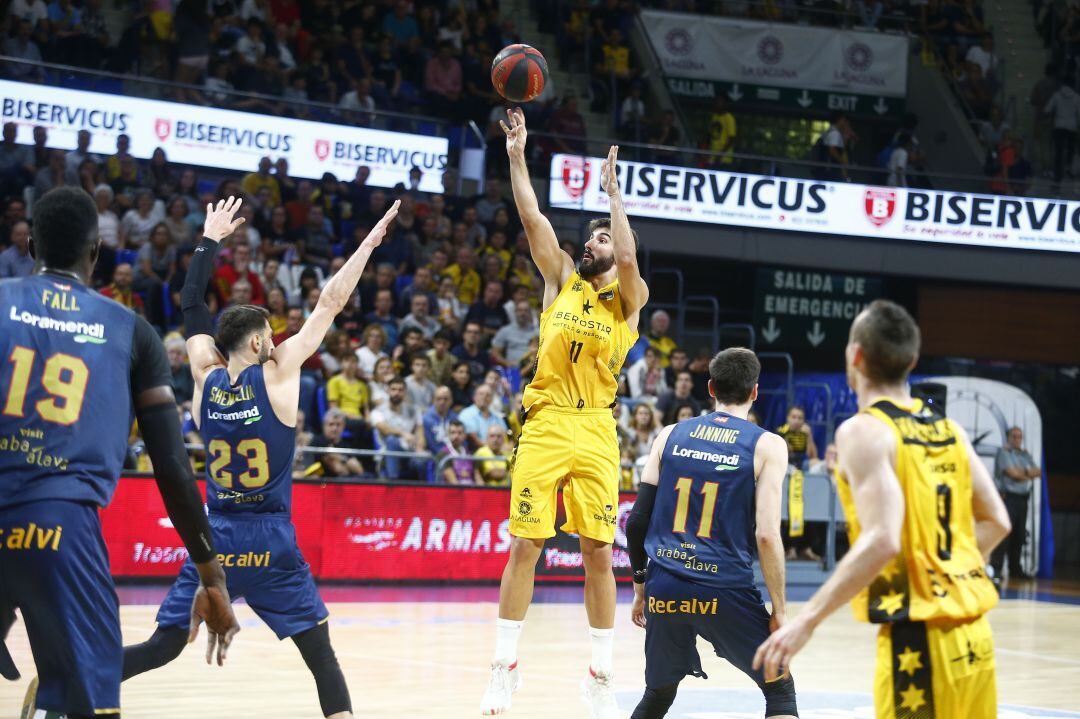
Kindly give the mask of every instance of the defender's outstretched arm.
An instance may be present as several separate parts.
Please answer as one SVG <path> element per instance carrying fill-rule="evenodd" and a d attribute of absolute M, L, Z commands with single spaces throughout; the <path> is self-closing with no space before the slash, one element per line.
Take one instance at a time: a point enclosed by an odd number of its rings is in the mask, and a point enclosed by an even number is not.
<path fill-rule="evenodd" d="M 317 306 L 297 334 L 289 338 L 274 350 L 271 360 L 283 371 L 297 370 L 319 348 L 337 315 L 344 309 L 357 285 L 372 253 L 381 243 L 390 225 L 397 215 L 400 204 L 398 199 L 390 208 L 340 270 L 331 277 L 321 292 Z"/>

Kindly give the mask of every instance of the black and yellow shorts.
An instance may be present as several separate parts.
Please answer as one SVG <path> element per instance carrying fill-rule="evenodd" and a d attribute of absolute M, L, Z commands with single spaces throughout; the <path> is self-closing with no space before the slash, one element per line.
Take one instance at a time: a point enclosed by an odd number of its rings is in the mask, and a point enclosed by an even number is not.
<path fill-rule="evenodd" d="M 515 536 L 527 538 L 548 538 L 555 535 L 558 488 L 563 485 L 563 500 L 567 518 L 562 530 L 607 543 L 614 542 L 619 500 L 620 455 L 615 421 L 610 409 L 575 409 L 548 406 L 536 411 L 524 424 L 511 471 L 510 533 Z"/>
<path fill-rule="evenodd" d="M 883 625 L 879 631 L 874 695 L 877 719 L 994 719 L 997 714 L 996 676 L 992 634 L 988 620 L 985 616 L 972 620 L 953 622 L 901 622 Z"/>

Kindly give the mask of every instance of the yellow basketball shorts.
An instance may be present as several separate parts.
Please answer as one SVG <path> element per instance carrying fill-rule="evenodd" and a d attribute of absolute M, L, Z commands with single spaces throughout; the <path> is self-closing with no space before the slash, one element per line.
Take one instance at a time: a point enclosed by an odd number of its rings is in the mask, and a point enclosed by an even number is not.
<path fill-rule="evenodd" d="M 527 538 L 548 538 L 555 535 L 558 488 L 563 485 L 563 501 L 567 518 L 562 530 L 607 543 L 614 541 L 617 518 L 620 459 L 616 425 L 610 410 L 574 409 L 547 406 L 539 410 L 525 421 L 511 470 L 510 531 L 512 535 Z"/>
<path fill-rule="evenodd" d="M 875 687 L 876 719 L 994 719 L 997 715 L 996 675 L 992 633 L 988 620 L 985 616 L 963 622 L 906 622 L 882 625 L 878 635 Z"/>

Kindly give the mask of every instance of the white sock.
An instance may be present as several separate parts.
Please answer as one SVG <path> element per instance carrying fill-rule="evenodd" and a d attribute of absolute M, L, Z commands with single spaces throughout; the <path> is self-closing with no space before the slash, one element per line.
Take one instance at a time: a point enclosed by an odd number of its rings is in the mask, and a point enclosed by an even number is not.
<path fill-rule="evenodd" d="M 517 662 L 517 648 L 523 625 L 523 621 L 517 621 L 499 618 L 496 623 L 496 643 L 493 661 L 511 666 Z"/>
<path fill-rule="evenodd" d="M 611 674 L 613 661 L 613 642 L 614 628 L 601 629 L 590 627 L 589 631 L 591 640 L 592 654 L 591 668 L 594 673 Z"/>

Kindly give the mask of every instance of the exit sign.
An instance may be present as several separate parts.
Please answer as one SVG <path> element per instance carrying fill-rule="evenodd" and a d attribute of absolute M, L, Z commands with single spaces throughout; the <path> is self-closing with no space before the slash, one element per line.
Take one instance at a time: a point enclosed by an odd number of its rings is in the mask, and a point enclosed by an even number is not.
<path fill-rule="evenodd" d="M 867 304 L 881 296 L 882 287 L 880 279 L 857 275 L 795 270 L 762 268 L 757 271 L 755 287 L 755 328 L 759 339 L 758 346 L 770 350 L 842 350 L 846 343 L 851 323 Z"/>

